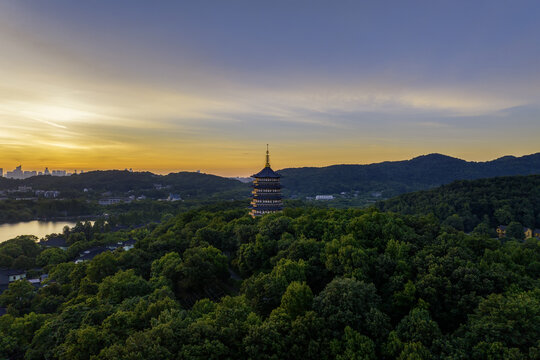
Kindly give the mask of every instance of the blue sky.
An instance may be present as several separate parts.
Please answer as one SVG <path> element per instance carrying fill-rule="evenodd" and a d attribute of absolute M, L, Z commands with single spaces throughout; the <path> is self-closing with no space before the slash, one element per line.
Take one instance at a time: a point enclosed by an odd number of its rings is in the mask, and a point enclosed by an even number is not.
<path fill-rule="evenodd" d="M 271 143 L 275 168 L 399 160 L 434 151 L 471 160 L 487 160 L 508 154 L 521 155 L 540 151 L 540 21 L 540 4 L 534 1 L 205 1 L 186 2 L 106 1 L 81 2 L 44 0 L 37 2 L 9 1 L 0 4 L 0 75 L 4 80 L 0 86 L 0 165 L 8 168 L 22 161 L 27 167 L 54 166 L 82 169 L 131 167 L 162 172 L 196 169 L 226 175 L 244 175 L 263 164 L 265 143 Z"/>

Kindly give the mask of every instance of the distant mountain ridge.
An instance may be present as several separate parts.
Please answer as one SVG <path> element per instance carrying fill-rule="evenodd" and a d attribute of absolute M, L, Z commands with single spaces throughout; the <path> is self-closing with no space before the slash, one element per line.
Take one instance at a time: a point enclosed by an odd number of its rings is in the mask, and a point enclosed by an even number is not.
<path fill-rule="evenodd" d="M 383 199 L 409 192 L 428 189 L 449 183 L 456 180 L 467 180 L 503 176 L 540 174 L 540 153 L 520 157 L 506 156 L 488 162 L 472 162 L 440 154 L 431 154 L 419 156 L 409 160 L 384 162 L 365 165 L 344 164 L 321 167 L 288 168 L 280 170 L 285 196 L 313 196 L 319 194 L 359 193 L 382 192 Z M 189 172 L 172 173 L 167 175 L 158 175 L 148 172 L 133 172 L 114 170 L 96 171 L 65 177 L 38 176 L 23 180 L 0 178 L 0 190 L 15 188 L 19 186 L 31 186 L 36 189 L 82 192 L 85 187 L 98 191 L 125 192 L 151 189 L 160 184 L 169 191 L 191 196 L 202 196 L 235 192 L 237 196 L 249 196 L 249 184 L 244 184 L 237 180 L 214 175 Z"/>
<path fill-rule="evenodd" d="M 393 196 L 408 192 L 427 189 L 446 184 L 456 180 L 470 180 L 501 176 L 524 175 L 540 174 L 540 152 L 520 157 L 506 156 L 491 161 L 481 162 L 468 161 L 440 154 L 431 154 L 419 156 L 410 160 L 398 161 L 390 161 L 365 165 L 335 165 L 324 167 L 287 168 L 278 171 L 283 176 L 282 182 L 288 195 L 304 195 L 327 194 L 356 191 L 360 192 L 383 191 L 385 197 Z"/>

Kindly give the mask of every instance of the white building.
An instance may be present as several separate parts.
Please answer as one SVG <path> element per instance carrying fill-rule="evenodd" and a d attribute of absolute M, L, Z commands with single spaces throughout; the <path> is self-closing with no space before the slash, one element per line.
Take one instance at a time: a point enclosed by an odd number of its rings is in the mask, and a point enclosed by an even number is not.
<path fill-rule="evenodd" d="M 118 204 L 124 202 L 125 200 L 121 198 L 104 198 L 106 199 L 101 199 L 98 201 L 99 205 L 104 205 L 102 206 Z"/>
<path fill-rule="evenodd" d="M 45 191 L 44 193 L 44 197 L 47 198 L 51 199 L 56 198 L 60 195 L 60 192 L 58 191 Z"/>
<path fill-rule="evenodd" d="M 167 199 L 167 201 L 181 201 L 182 199 L 179 194 L 174 194 L 170 193 Z"/>
<path fill-rule="evenodd" d="M 334 196 L 332 195 L 316 195 L 315 200 L 333 200 L 334 198 Z"/>

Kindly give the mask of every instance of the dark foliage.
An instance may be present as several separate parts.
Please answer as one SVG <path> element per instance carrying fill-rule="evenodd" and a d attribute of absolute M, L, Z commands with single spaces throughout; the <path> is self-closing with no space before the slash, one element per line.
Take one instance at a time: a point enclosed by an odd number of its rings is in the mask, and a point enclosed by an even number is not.
<path fill-rule="evenodd" d="M 28 221 L 36 219 L 53 219 L 65 217 L 70 217 L 89 216 L 96 215 L 99 211 L 100 207 L 95 203 L 90 203 L 84 200 L 75 199 L 67 200 L 49 200 L 41 199 L 39 200 L 6 200 L 0 201 L 0 223 L 4 223 L 24 221 Z"/>
<path fill-rule="evenodd" d="M 445 186 L 430 190 L 401 195 L 397 197 L 377 204 L 379 209 L 407 214 L 433 214 L 440 220 L 460 230 L 471 231 L 481 223 L 485 224 L 487 229 L 491 228 L 492 232 L 498 225 L 507 225 L 514 221 L 520 222 L 519 229 L 521 225 L 533 228 L 540 227 L 540 175 L 504 177 L 466 181 L 457 181 Z"/>
<path fill-rule="evenodd" d="M 243 190 L 247 196 L 248 186 L 237 181 L 213 175 L 190 172 L 173 173 L 163 176 L 147 172 L 134 172 L 114 170 L 108 171 L 94 171 L 65 177 L 37 176 L 22 180 L 16 180 L 0 178 L 0 189 L 13 189 L 19 186 L 30 186 L 35 189 L 50 190 L 57 190 L 61 192 L 82 192 L 85 188 L 100 192 L 106 191 L 124 193 L 130 191 L 155 190 L 154 184 L 164 187 L 171 186 L 165 190 L 178 192 L 185 197 L 189 196 L 206 195 L 226 191 Z"/>
<path fill-rule="evenodd" d="M 8 314 L 0 317 L 0 358 L 19 359 L 427 359 L 537 359 L 539 354 L 540 322 L 540 242 L 534 238 L 523 241 L 501 241 L 482 235 L 467 235 L 442 224 L 432 216 L 414 216 L 380 212 L 376 210 L 335 210 L 291 207 L 282 213 L 251 219 L 243 205 L 224 204 L 185 212 L 165 218 L 163 222 L 124 233 L 138 239 L 134 249 L 105 253 L 85 263 L 59 262 L 52 252 L 39 260 L 50 259 L 48 286 L 36 290 L 24 281 L 14 282 L 0 297 L 0 304 L 8 308 Z M 118 233 L 88 229 L 83 224 L 69 233 L 92 239 L 116 237 Z"/>

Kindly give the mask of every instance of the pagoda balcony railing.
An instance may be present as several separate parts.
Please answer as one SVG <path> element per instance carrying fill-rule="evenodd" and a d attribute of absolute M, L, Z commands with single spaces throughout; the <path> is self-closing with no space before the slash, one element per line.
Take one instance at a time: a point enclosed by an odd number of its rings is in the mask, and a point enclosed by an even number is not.
<path fill-rule="evenodd" d="M 272 183 L 261 184 L 257 184 L 253 183 L 251 186 L 255 188 L 262 189 L 277 189 L 282 188 L 282 185 L 278 183 L 270 184 Z"/>
<path fill-rule="evenodd" d="M 281 193 L 281 189 L 279 188 L 262 188 L 264 189 L 258 188 L 254 188 L 253 192 L 262 193 Z"/>
<path fill-rule="evenodd" d="M 280 197 L 276 197 L 274 198 L 253 198 L 252 201 L 255 202 L 259 203 L 270 202 L 275 202 L 277 201 L 282 202 L 282 198 Z"/>
<path fill-rule="evenodd" d="M 258 189 L 256 189 L 251 192 L 253 196 L 281 196 L 281 191 L 275 191 L 269 192 L 261 191 Z M 278 190 L 277 188 L 276 190 Z"/>
<path fill-rule="evenodd" d="M 250 203 L 253 205 L 261 206 L 270 205 L 282 205 L 283 203 L 283 202 L 279 200 L 261 201 L 254 200 Z"/>

